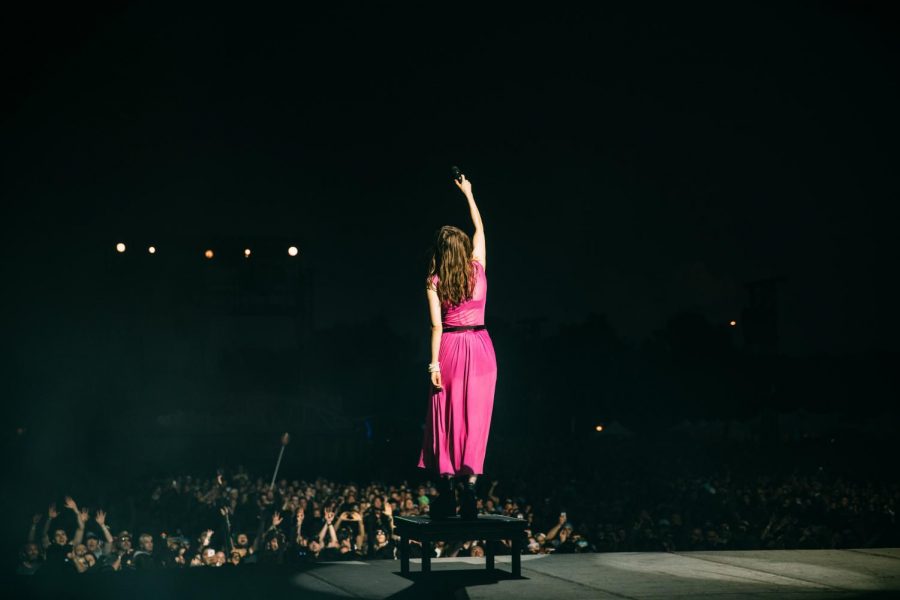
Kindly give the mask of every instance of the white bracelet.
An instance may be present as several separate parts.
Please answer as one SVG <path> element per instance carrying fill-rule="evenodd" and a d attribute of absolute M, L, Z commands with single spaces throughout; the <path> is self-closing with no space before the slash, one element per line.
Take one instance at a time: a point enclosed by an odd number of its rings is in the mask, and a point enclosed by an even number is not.
<path fill-rule="evenodd" d="M 435 363 L 430 363 L 428 366 L 428 372 L 431 373 L 440 372 L 440 363 L 438 362 L 433 362 Z"/>

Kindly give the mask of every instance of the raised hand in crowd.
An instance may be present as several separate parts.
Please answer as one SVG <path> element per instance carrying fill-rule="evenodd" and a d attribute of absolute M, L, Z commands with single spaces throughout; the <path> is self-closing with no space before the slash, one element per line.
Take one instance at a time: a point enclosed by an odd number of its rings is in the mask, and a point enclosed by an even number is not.
<path fill-rule="evenodd" d="M 210 545 L 211 540 L 214 533 L 213 529 L 209 529 L 204 531 L 200 538 L 201 544 L 201 548 L 205 548 Z"/>
<path fill-rule="evenodd" d="M 495 493 L 496 487 L 500 484 L 499 480 L 493 480 L 486 496 L 490 499 L 496 504 L 500 504 L 500 499 Z"/>
<path fill-rule="evenodd" d="M 50 546 L 49 531 L 51 524 L 59 515 L 55 503 L 51 503 L 48 508 L 48 512 L 47 513 L 48 517 L 45 522 L 42 533 L 41 545 L 45 551 Z"/>
<path fill-rule="evenodd" d="M 94 516 L 94 520 L 100 528 L 103 534 L 107 547 L 111 547 L 114 543 L 114 538 L 109 528 L 106 523 L 106 515 L 105 511 L 101 509 L 96 509 Z"/>
<path fill-rule="evenodd" d="M 37 526 L 40 522 L 44 515 L 37 513 L 32 517 L 32 523 L 29 529 L 27 540 L 30 543 L 34 543 L 36 540 L 36 534 Z"/>
<path fill-rule="evenodd" d="M 302 535 L 302 527 L 305 516 L 303 508 L 302 507 L 297 509 L 296 513 L 295 530 L 295 543 L 298 545 L 305 545 L 305 541 Z"/>
<path fill-rule="evenodd" d="M 547 532 L 546 537 L 547 541 L 552 540 L 556 537 L 560 530 L 567 521 L 567 517 L 566 513 L 560 513 L 557 524 L 556 524 Z"/>
<path fill-rule="evenodd" d="M 66 507 L 73 511 L 78 516 L 79 510 L 77 504 L 73 498 L 67 495 L 64 500 Z"/>

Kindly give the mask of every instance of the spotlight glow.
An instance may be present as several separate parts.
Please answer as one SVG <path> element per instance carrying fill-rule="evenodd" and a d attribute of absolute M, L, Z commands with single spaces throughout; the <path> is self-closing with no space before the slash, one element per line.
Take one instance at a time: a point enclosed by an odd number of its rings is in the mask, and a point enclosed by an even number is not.
<path fill-rule="evenodd" d="M 244 250 L 244 254 L 245 258 L 249 258 L 251 255 L 251 250 L 248 248 Z"/>
<path fill-rule="evenodd" d="M 149 254 L 154 254 L 156 253 L 156 249 L 155 246 L 149 246 L 148 251 Z"/>
<path fill-rule="evenodd" d="M 120 242 L 116 244 L 116 248 L 117 252 L 122 253 L 126 252 L 126 246 L 124 243 Z"/>
<path fill-rule="evenodd" d="M 205 258 L 210 259 L 212 259 L 214 257 L 214 253 L 212 249 L 207 249 L 204 253 Z"/>
<path fill-rule="evenodd" d="M 603 426 L 598 424 L 599 425 L 596 425 L 595 429 L 597 432 L 601 432 L 605 429 L 604 428 Z"/>
<path fill-rule="evenodd" d="M 731 320 L 729 323 L 729 324 L 731 327 L 735 327 L 736 326 L 736 322 L 735 320 Z"/>
<path fill-rule="evenodd" d="M 298 255 L 299 252 L 297 247 L 295 246 L 290 246 L 288 249 L 288 254 L 293 257 Z"/>

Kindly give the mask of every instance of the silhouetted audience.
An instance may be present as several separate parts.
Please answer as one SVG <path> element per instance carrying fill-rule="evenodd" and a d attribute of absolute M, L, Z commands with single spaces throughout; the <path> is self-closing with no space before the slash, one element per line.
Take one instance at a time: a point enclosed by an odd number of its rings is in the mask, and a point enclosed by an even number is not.
<path fill-rule="evenodd" d="M 16 571 L 23 575 L 187 568 L 291 565 L 310 561 L 397 558 L 394 515 L 425 515 L 438 492 L 431 484 L 340 483 L 320 478 L 312 482 L 280 480 L 274 487 L 239 468 L 227 478 L 222 472 L 214 478 L 183 476 L 148 482 L 139 496 L 120 499 L 127 511 L 80 508 L 72 498 L 65 497 L 65 515 L 51 503 L 45 515 L 35 514 Z M 588 477 L 576 481 L 544 476 L 539 486 L 523 480 L 480 482 L 479 512 L 522 518 L 528 521 L 526 554 L 633 551 L 666 551 L 868 547 L 900 544 L 896 516 L 900 487 L 895 483 L 850 480 L 817 472 L 805 475 L 763 476 L 656 474 L 626 472 L 610 478 Z M 483 541 L 473 540 L 462 543 L 435 543 L 434 557 L 484 556 Z M 135 550 L 130 531 L 122 526 L 114 536 L 107 521 L 120 520 L 139 533 Z M 421 556 L 421 546 L 412 543 L 411 556 Z M 536 497 L 524 497 L 522 490 L 532 490 Z M 508 542 L 498 552 L 510 552 Z"/>

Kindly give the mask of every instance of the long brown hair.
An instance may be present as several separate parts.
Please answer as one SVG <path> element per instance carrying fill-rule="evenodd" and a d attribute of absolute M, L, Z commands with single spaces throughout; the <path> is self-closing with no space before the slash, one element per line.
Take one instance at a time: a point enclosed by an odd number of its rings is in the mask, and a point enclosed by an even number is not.
<path fill-rule="evenodd" d="M 474 275 L 472 261 L 472 255 L 473 249 L 470 237 L 464 231 L 452 226 L 443 226 L 436 233 L 428 268 L 427 287 L 434 287 L 433 279 L 436 274 L 438 278 L 437 292 L 442 304 L 457 305 L 466 300 L 471 299 L 474 286 Z"/>

